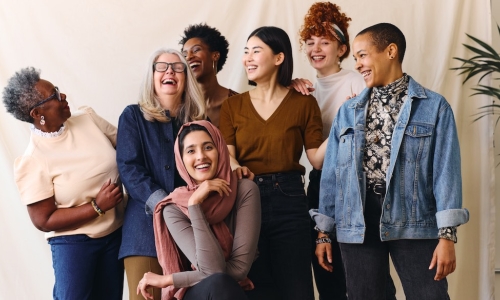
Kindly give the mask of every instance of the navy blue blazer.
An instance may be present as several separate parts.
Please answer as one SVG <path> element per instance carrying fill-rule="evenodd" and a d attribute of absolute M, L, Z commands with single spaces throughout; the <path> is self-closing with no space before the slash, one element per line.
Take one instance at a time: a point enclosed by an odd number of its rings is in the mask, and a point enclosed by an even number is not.
<path fill-rule="evenodd" d="M 152 216 L 146 213 L 162 199 L 175 189 L 175 170 L 174 143 L 180 126 L 174 126 L 175 121 L 164 123 L 155 121 L 151 122 L 145 119 L 138 105 L 129 105 L 124 110 L 119 119 L 116 150 L 117 163 L 121 179 L 129 196 L 128 202 L 125 212 L 122 234 L 122 242 L 119 253 L 119 258 L 130 256 L 148 256 L 157 257 L 155 246 Z"/>

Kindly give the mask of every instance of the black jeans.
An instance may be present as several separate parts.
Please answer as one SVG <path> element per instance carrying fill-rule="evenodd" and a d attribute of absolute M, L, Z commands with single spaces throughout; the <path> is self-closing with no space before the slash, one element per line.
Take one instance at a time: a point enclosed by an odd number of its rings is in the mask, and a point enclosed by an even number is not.
<path fill-rule="evenodd" d="M 259 256 L 253 264 L 248 276 L 254 283 L 255 289 L 247 293 L 250 299 L 263 300 L 269 299 L 276 300 L 314 300 L 311 268 L 310 237 L 310 219 L 308 213 L 308 206 L 303 184 L 302 177 L 299 173 L 279 173 L 268 175 L 256 176 L 254 180 L 259 187 L 261 198 L 262 220 L 261 230 L 258 245 Z"/>
<path fill-rule="evenodd" d="M 386 300 L 387 275 L 389 271 L 389 254 L 401 280 L 405 294 L 407 300 L 450 300 L 447 291 L 447 280 L 434 281 L 436 269 L 430 270 L 428 268 L 438 241 L 437 239 L 411 240 L 398 240 L 382 242 L 379 236 L 379 225 L 383 195 L 379 195 L 368 189 L 365 204 L 365 216 L 366 230 L 363 244 L 355 244 L 339 243 L 345 268 L 347 288 L 349 300 Z"/>
<path fill-rule="evenodd" d="M 183 298 L 185 300 L 243 300 L 248 299 L 243 290 L 235 280 L 230 275 L 223 273 L 216 273 L 204 279 L 195 285 L 189 288 Z"/>
<path fill-rule="evenodd" d="M 311 219 L 312 253 L 312 264 L 314 273 L 314 277 L 320 300 L 347 300 L 346 281 L 340 248 L 335 239 L 332 239 L 333 267 L 333 272 L 328 272 L 319 265 L 317 258 L 314 253 L 316 246 L 315 240 L 319 234 L 314 229 L 315 223 Z M 309 175 L 309 183 L 307 193 L 310 209 L 315 209 L 319 207 L 319 196 L 320 188 L 321 170 L 313 169 Z M 396 300 L 396 289 L 388 268 L 386 283 L 386 300 Z"/>
<path fill-rule="evenodd" d="M 315 254 L 316 245 L 315 241 L 318 235 L 318 232 L 314 230 L 315 222 L 311 219 L 311 244 L 312 254 L 311 258 L 314 275 L 314 277 L 320 300 L 347 300 L 345 275 L 339 246 L 335 239 L 332 239 L 333 268 L 333 272 L 328 272 L 319 265 L 318 260 Z M 319 196 L 320 186 L 321 170 L 313 169 L 309 174 L 309 184 L 307 190 L 307 195 L 309 202 L 309 209 L 317 209 L 319 206 Z"/>

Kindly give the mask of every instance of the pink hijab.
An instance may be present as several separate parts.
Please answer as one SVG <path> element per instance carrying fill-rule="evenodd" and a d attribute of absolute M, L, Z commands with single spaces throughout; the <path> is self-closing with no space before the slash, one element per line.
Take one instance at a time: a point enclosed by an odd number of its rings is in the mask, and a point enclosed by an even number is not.
<path fill-rule="evenodd" d="M 229 182 L 231 191 L 230 196 L 221 196 L 213 191 L 201 205 L 207 219 L 215 235 L 219 242 L 227 260 L 232 250 L 233 238 L 224 220 L 233 208 L 237 191 L 237 179 L 231 170 L 229 153 L 225 142 L 219 130 L 208 121 L 202 120 L 184 124 L 180 129 L 179 134 L 187 127 L 193 124 L 197 124 L 207 129 L 218 151 L 218 164 L 215 178 L 220 178 Z M 188 215 L 188 201 L 190 197 L 198 187 L 188 173 L 182 159 L 179 147 L 179 140 L 177 137 L 174 147 L 176 166 L 181 176 L 188 185 L 176 189 L 156 205 L 153 220 L 156 248 L 159 262 L 162 267 L 164 275 L 191 270 L 191 265 L 177 246 L 169 232 L 164 220 L 162 212 L 166 205 L 173 204 L 180 208 L 183 213 Z M 177 289 L 172 286 L 162 289 L 162 300 L 182 299 L 186 291 L 186 288 Z"/>

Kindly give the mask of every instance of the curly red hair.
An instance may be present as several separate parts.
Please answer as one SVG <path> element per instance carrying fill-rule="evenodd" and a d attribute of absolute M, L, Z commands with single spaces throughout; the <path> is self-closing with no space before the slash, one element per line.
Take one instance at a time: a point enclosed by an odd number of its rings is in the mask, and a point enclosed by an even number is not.
<path fill-rule="evenodd" d="M 316 2 L 309 9 L 304 19 L 304 23 L 299 32 L 301 49 L 306 40 L 310 38 L 311 36 L 326 37 L 331 40 L 338 40 L 333 34 L 331 29 L 325 26 L 324 24 L 336 24 L 341 30 L 345 38 L 347 49 L 340 59 L 340 61 L 349 56 L 350 48 L 348 31 L 349 23 L 352 19 L 345 14 L 340 12 L 340 6 L 329 2 Z"/>

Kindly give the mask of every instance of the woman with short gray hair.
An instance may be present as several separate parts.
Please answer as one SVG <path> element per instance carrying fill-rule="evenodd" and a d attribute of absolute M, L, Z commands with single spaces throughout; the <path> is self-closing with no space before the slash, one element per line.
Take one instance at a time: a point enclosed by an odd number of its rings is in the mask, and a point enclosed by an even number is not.
<path fill-rule="evenodd" d="M 65 94 L 60 92 L 51 82 L 40 78 L 40 72 L 31 66 L 21 70 L 11 77 L 3 92 L 3 101 L 9 113 L 19 120 L 30 123 L 31 135 L 29 144 L 24 154 L 16 159 L 14 167 L 14 176 L 22 201 L 27 207 L 28 213 L 35 227 L 44 232 L 51 247 L 55 280 L 53 299 L 121 299 L 123 287 L 123 262 L 118 259 L 118 251 L 121 241 L 121 228 L 124 210 L 121 191 L 115 158 L 116 128 L 100 117 L 90 107 L 83 107 L 72 116 Z"/>

